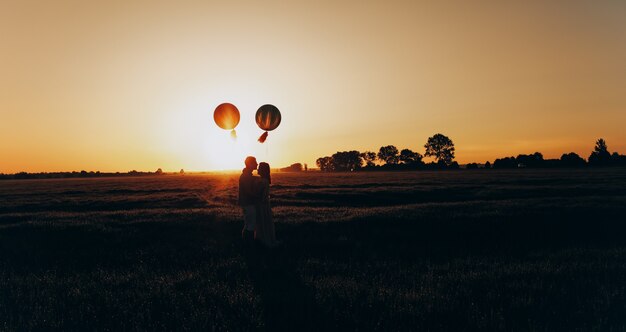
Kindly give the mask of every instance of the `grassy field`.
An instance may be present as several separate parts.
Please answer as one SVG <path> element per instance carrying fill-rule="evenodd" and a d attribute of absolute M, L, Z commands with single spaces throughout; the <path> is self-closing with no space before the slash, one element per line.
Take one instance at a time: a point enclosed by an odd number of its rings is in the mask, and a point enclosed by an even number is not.
<path fill-rule="evenodd" d="M 277 234 L 284 246 L 275 250 L 245 251 L 239 240 L 242 221 L 236 202 L 238 175 L 170 176 L 128 178 L 0 181 L 0 330 L 102 330 L 107 331 L 204 330 L 228 331 L 269 330 L 439 330 L 626 331 L 626 169 L 598 170 L 496 170 L 338 174 L 274 174 L 272 196 Z"/>

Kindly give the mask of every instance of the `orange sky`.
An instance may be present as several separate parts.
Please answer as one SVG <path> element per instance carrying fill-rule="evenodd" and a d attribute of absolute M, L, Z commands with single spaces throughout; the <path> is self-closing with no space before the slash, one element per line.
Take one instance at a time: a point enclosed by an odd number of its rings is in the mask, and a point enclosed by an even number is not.
<path fill-rule="evenodd" d="M 573 151 L 587 158 L 597 138 L 605 137 L 611 151 L 626 152 L 626 1 L 492 1 L 261 1 L 4 1 L 0 5 L 0 172 L 87 170 L 113 171 L 144 170 L 212 170 L 242 167 L 242 156 L 252 154 L 278 168 L 299 161 L 313 166 L 316 158 L 347 149 L 374 150 L 389 144 L 421 152 L 428 137 L 440 131 L 453 139 L 457 148 L 457 161 L 464 163 L 539 151 L 547 158 L 558 158 L 562 153 Z M 253 122 L 256 109 L 269 102 L 282 110 L 282 123 L 262 146 L 254 141 L 262 133 Z M 221 102 L 231 102 L 241 110 L 237 142 L 213 123 L 212 111 Z"/>

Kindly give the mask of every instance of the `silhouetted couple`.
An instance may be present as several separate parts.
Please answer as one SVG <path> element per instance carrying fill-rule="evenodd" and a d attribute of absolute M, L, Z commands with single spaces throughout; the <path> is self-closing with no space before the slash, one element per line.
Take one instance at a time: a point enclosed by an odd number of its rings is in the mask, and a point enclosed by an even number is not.
<path fill-rule="evenodd" d="M 250 244 L 255 240 L 264 245 L 270 247 L 275 247 L 277 244 L 269 199 L 269 193 L 271 180 L 269 164 L 264 162 L 257 164 L 256 158 L 250 156 L 245 159 L 245 166 L 239 180 L 239 203 L 243 210 L 244 222 L 242 233 L 242 238 L 246 244 Z M 253 170 L 257 170 L 258 176 L 253 175 Z"/>

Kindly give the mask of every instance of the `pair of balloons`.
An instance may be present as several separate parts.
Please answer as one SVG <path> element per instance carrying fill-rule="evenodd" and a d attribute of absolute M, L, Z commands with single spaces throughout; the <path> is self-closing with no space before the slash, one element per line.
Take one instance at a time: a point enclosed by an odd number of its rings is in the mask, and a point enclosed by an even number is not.
<path fill-rule="evenodd" d="M 265 131 L 258 140 L 261 143 L 265 142 L 268 135 L 268 131 L 272 131 L 278 127 L 281 121 L 281 115 L 279 110 L 273 105 L 269 104 L 265 104 L 258 109 L 255 116 L 256 122 L 260 129 Z M 231 130 L 231 137 L 236 138 L 236 133 L 235 128 L 238 124 L 240 120 L 240 113 L 236 106 L 230 103 L 223 103 L 218 105 L 214 112 L 214 122 L 221 128 L 227 130 Z"/>

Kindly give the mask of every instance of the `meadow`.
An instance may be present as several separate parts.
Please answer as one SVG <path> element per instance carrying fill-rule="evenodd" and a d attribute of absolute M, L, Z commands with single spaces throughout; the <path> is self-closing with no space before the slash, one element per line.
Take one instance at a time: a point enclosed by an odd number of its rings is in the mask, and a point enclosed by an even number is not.
<path fill-rule="evenodd" d="M 626 331 L 626 172 L 625 168 L 556 170 L 470 170 L 427 172 L 361 173 L 274 173 L 271 193 L 277 236 L 283 243 L 280 248 L 247 250 L 240 244 L 241 213 L 236 203 L 238 174 L 172 175 L 149 177 L 0 181 L 0 331 L 76 330 L 113 331 L 202 330 L 219 331 L 282 330 L 480 331 L 491 330 L 524 331 Z"/>

